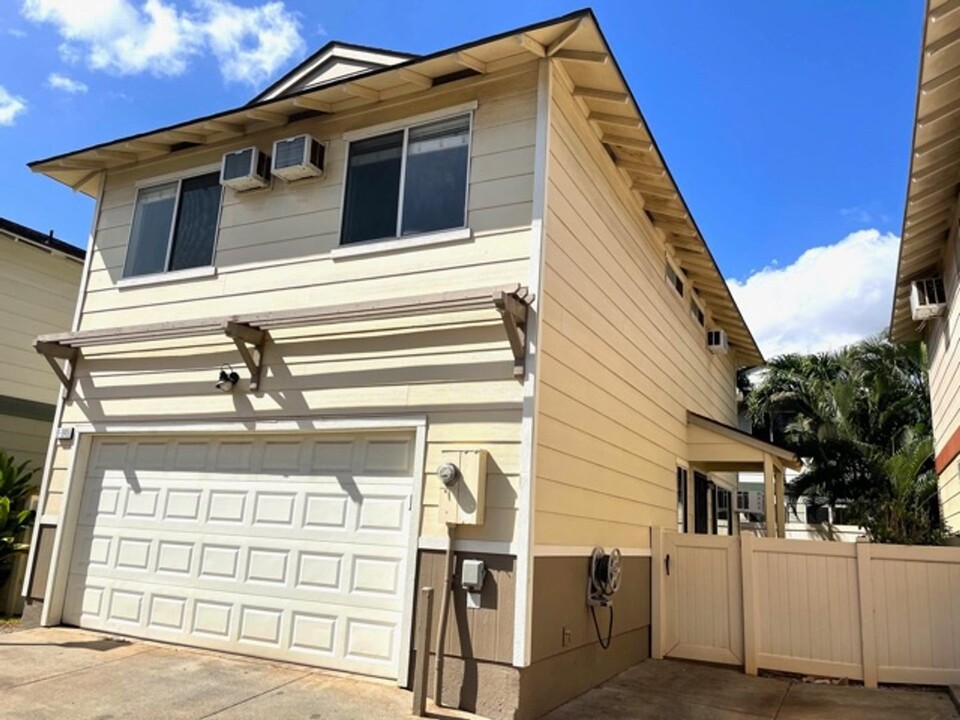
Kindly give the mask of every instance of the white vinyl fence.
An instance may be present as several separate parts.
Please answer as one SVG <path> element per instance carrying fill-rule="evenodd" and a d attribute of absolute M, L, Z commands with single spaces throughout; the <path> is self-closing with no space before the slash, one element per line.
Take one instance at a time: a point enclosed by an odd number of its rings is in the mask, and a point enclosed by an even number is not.
<path fill-rule="evenodd" d="M 654 608 L 659 627 L 654 628 L 654 655 L 742 664 L 747 674 L 767 669 L 861 680 L 869 687 L 881 682 L 925 684 L 960 684 L 960 548 L 882 545 L 866 543 L 835 543 L 742 536 L 722 539 L 660 530 L 654 537 L 654 560 L 659 562 L 659 572 L 654 572 Z M 739 583 L 731 581 L 731 573 L 738 575 Z"/>

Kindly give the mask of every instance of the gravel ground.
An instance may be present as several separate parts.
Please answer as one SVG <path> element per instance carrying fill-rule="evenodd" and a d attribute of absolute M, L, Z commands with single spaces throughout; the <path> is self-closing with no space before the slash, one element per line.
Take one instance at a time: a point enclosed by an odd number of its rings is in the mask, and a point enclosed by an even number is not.
<path fill-rule="evenodd" d="M 0 618 L 0 634 L 6 634 L 18 631 L 21 627 L 20 619 L 16 618 L 4 619 Z"/>

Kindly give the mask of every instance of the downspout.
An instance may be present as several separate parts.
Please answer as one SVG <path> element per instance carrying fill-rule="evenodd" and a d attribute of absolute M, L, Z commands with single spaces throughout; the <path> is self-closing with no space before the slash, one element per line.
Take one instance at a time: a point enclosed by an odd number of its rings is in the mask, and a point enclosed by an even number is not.
<path fill-rule="evenodd" d="M 450 599 L 453 589 L 454 559 L 455 561 L 454 544 L 456 529 L 456 524 L 447 523 L 448 537 L 445 557 L 444 581 L 441 598 L 438 633 L 435 653 L 436 657 L 435 670 L 435 686 L 434 701 L 437 707 L 442 707 L 442 692 L 444 661 L 444 650 Z"/>

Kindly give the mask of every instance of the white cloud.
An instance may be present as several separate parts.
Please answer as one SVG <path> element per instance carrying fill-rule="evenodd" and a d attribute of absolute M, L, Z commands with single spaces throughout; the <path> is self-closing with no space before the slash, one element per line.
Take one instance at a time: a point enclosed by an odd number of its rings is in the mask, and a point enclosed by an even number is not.
<path fill-rule="evenodd" d="M 299 32 L 299 24 L 294 15 L 286 10 L 283 2 L 272 2 L 253 8 L 240 8 L 225 0 L 201 0 L 200 6 L 207 16 L 203 25 L 209 45 L 219 62 L 222 75 L 228 81 L 257 85 L 264 82 L 286 63 L 288 59 L 303 52 L 306 46 Z"/>
<path fill-rule="evenodd" d="M 728 280 L 729 287 L 765 356 L 769 358 L 786 352 L 814 352 L 838 348 L 882 331 L 888 326 L 899 245 L 899 237 L 873 229 L 865 229 L 850 234 L 835 244 L 811 248 L 803 253 L 794 263 L 781 267 L 769 266 L 752 274 L 744 281 Z"/>
<path fill-rule="evenodd" d="M 85 83 L 79 81 L 58 73 L 52 73 L 48 76 L 47 83 L 50 88 L 63 91 L 72 94 L 79 94 L 86 93 L 89 88 Z"/>
<path fill-rule="evenodd" d="M 20 29 L 14 28 L 10 28 L 5 31 L 9 35 L 15 37 L 19 39 L 25 38 L 28 34 L 26 32 Z"/>
<path fill-rule="evenodd" d="M 3 86 L 0 86 L 0 126 L 8 126 L 13 125 L 17 116 L 26 110 L 27 104 L 23 98 L 13 95 L 6 90 Z"/>
<path fill-rule="evenodd" d="M 85 61 L 90 68 L 121 74 L 137 74 L 147 72 L 156 76 L 176 76 L 185 73 L 192 58 L 204 53 L 212 53 L 219 62 L 222 76 L 229 82 L 262 83 L 290 59 L 305 50 L 297 16 L 278 0 L 251 7 L 243 7 L 229 0 L 192 0 L 190 8 L 182 8 L 170 0 L 84 0 L 23 0 L 22 14 L 31 21 L 55 24 L 63 41 L 60 49 L 63 59 L 72 62 Z"/>

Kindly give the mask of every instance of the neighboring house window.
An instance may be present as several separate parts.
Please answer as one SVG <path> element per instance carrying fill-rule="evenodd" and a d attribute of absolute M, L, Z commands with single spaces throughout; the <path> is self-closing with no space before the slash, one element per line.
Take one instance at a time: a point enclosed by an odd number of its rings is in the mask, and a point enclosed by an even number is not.
<path fill-rule="evenodd" d="M 666 277 L 667 281 L 681 297 L 684 295 L 684 281 L 670 263 L 668 262 L 666 266 Z"/>
<path fill-rule="evenodd" d="M 737 509 L 745 511 L 750 510 L 750 504 L 749 493 L 746 491 L 737 491 Z"/>
<path fill-rule="evenodd" d="M 464 227 L 466 223 L 466 199 L 471 115 L 466 114 L 350 142 L 349 149 L 341 244 L 430 232 Z"/>
<path fill-rule="evenodd" d="M 138 193 L 124 269 L 123 277 L 131 277 L 212 265 L 222 192 L 218 171 L 140 189 Z"/>
<path fill-rule="evenodd" d="M 692 293 L 691 292 L 690 305 L 691 313 L 696 321 L 701 327 L 705 326 L 705 314 Z"/>
<path fill-rule="evenodd" d="M 688 532 L 687 521 L 688 485 L 688 472 L 686 468 L 677 466 L 677 500 L 678 528 L 679 532 L 684 533 Z"/>
<path fill-rule="evenodd" d="M 830 521 L 828 506 L 822 505 L 808 505 L 806 507 L 806 524 L 816 524 L 829 523 Z"/>

